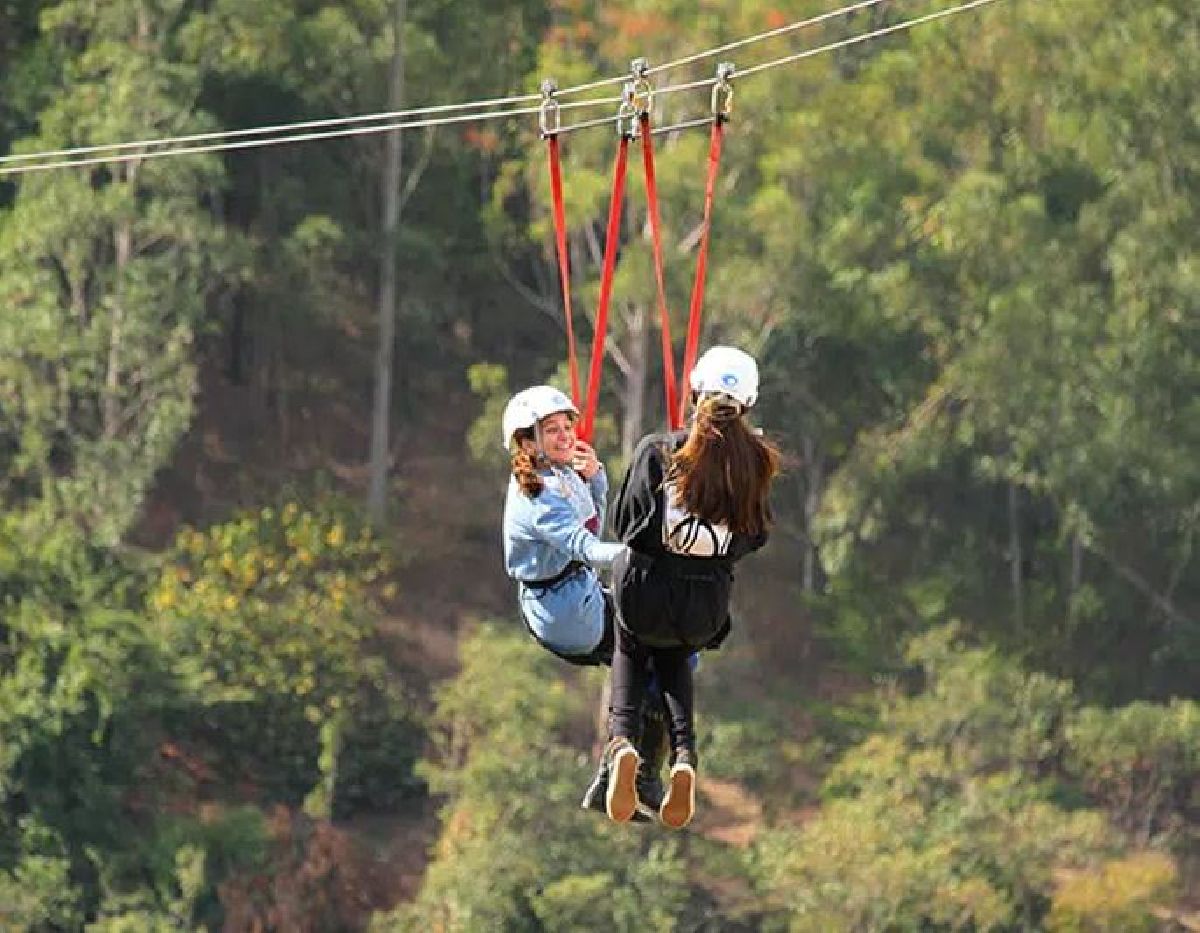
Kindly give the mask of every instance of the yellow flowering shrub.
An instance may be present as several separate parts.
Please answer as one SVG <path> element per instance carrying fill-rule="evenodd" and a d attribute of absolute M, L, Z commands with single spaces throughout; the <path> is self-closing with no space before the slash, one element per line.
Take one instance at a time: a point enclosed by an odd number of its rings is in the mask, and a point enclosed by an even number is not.
<path fill-rule="evenodd" d="M 188 704 L 176 722 L 179 733 L 203 749 L 227 782 L 261 798 L 305 805 L 314 815 L 387 804 L 417 787 L 412 771 L 421 733 L 402 686 L 368 640 L 375 628 L 377 595 L 389 595 L 388 564 L 376 539 L 333 502 L 309 509 L 294 503 L 245 513 L 207 530 L 185 529 L 179 534 L 147 596 L 151 632 L 161 644 Z"/>
<path fill-rule="evenodd" d="M 1146 850 L 1106 862 L 1099 870 L 1062 873 L 1059 877 L 1046 927 L 1055 933 L 1147 933 L 1162 928 L 1155 911 L 1170 905 L 1178 878 L 1178 871 L 1173 860 L 1167 854 Z"/>
<path fill-rule="evenodd" d="M 204 531 L 188 528 L 181 532 L 148 599 L 157 632 L 173 659 L 177 671 L 205 702 L 240 700 L 264 694 L 302 698 L 307 718 L 316 723 L 338 709 L 363 674 L 359 650 L 372 625 L 372 591 L 388 570 L 379 545 L 366 529 L 354 529 L 334 510 L 309 510 L 291 502 L 279 509 L 265 507 Z"/>

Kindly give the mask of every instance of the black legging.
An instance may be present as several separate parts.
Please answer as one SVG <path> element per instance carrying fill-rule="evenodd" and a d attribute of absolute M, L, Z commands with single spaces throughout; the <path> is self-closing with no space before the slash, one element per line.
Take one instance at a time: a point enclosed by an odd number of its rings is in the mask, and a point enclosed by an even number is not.
<path fill-rule="evenodd" d="M 638 741 L 642 706 L 647 687 L 649 664 L 651 660 L 668 709 L 670 734 L 673 750 L 686 749 L 694 756 L 695 746 L 693 719 L 693 686 L 690 659 L 693 649 L 687 647 L 651 648 L 644 645 L 619 623 L 616 627 L 616 645 L 612 665 L 612 691 L 610 711 L 610 734 L 615 737 L 624 737 L 634 742 Z"/>

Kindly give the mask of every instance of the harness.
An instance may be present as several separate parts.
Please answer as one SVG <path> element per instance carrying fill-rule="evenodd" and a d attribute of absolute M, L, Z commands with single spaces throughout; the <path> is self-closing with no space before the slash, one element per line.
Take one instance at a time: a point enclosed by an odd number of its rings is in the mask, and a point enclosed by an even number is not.
<path fill-rule="evenodd" d="M 567 654 L 554 647 L 542 639 L 530 624 L 523 611 L 518 607 L 518 614 L 530 635 L 539 645 L 566 662 L 576 666 L 610 666 L 614 650 L 615 608 L 608 592 L 603 590 L 605 621 L 601 642 L 585 654 Z M 577 561 L 570 561 L 564 569 L 552 577 L 536 581 L 521 581 L 520 585 L 533 591 L 538 595 L 550 591 L 588 568 L 588 564 Z"/>
<path fill-rule="evenodd" d="M 709 584 L 724 579 L 728 584 L 732 582 L 734 561 L 726 557 L 701 558 L 667 553 L 648 554 L 630 550 L 627 557 L 629 567 L 656 574 L 661 582 L 665 580 L 686 584 Z M 679 644 L 694 651 L 704 648 L 717 648 L 726 639 L 731 629 L 732 621 L 727 611 L 724 617 L 712 631 L 707 631 L 698 639 L 674 613 L 665 613 L 665 618 L 659 618 L 657 623 L 666 625 Z M 621 622 L 635 637 L 639 637 L 639 624 L 631 625 L 622 618 Z"/>
<path fill-rule="evenodd" d="M 553 225 L 568 344 L 568 368 L 572 398 L 582 411 L 578 435 L 587 442 L 592 440 L 617 255 L 622 245 L 621 229 L 629 146 L 636 138 L 641 140 L 647 207 L 660 322 L 667 421 L 673 430 L 682 426 L 687 402 L 688 375 L 695 363 L 699 341 L 713 209 L 725 125 L 731 119 L 733 92 L 730 83 L 735 67 L 726 61 L 719 64 L 712 83 L 711 116 L 688 125 L 711 124 L 710 142 L 703 213 L 682 369 L 678 374 L 677 388 L 663 265 L 663 243 L 652 135 L 682 127 L 651 128 L 651 114 L 654 91 L 648 79 L 651 68 L 642 57 L 631 63 L 631 80 L 624 85 L 616 118 L 618 145 L 614 164 L 603 260 L 596 311 L 587 388 L 582 403 L 572 315 L 568 237 L 564 200 L 559 135 L 566 130 L 560 125 L 561 106 L 555 98 L 559 86 L 552 78 L 543 82 L 539 122 L 541 134 L 547 143 Z"/>
<path fill-rule="evenodd" d="M 587 564 L 580 561 L 572 560 L 558 573 L 551 577 L 539 580 L 529 581 L 519 581 L 527 588 L 542 591 L 550 590 L 587 568 Z"/>
<path fill-rule="evenodd" d="M 628 561 L 630 565 L 639 569 L 664 572 L 677 579 L 700 581 L 707 581 L 720 576 L 732 574 L 734 561 L 727 557 L 696 557 L 667 553 L 647 554 L 630 549 Z"/>

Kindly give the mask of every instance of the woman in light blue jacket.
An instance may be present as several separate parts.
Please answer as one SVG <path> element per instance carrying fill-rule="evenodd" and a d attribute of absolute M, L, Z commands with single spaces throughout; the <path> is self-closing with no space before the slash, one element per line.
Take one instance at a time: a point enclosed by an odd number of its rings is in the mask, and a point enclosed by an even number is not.
<path fill-rule="evenodd" d="M 506 408 L 503 420 L 504 441 L 512 456 L 512 472 L 506 496 L 503 531 L 506 572 L 518 583 L 518 600 L 523 621 L 541 645 L 573 664 L 609 664 L 612 656 L 613 618 L 610 600 L 595 571 L 607 568 L 626 546 L 599 540 L 607 507 L 608 480 L 591 446 L 575 435 L 576 407 L 564 393 L 550 386 L 534 386 L 515 395 Z"/>
<path fill-rule="evenodd" d="M 517 582 L 520 617 L 539 644 L 566 661 L 578 665 L 611 665 L 614 645 L 615 609 L 610 593 L 601 584 L 597 571 L 607 569 L 626 546 L 599 540 L 607 509 L 608 478 L 592 447 L 575 435 L 577 408 L 562 391 L 541 384 L 515 394 L 503 414 L 503 441 L 513 460 L 505 502 L 503 536 L 506 572 Z M 653 685 L 644 705 L 638 747 L 642 753 L 637 781 L 639 798 L 645 805 L 634 818 L 647 820 L 662 796 L 661 767 L 665 753 L 666 723 L 661 695 Z M 604 812 L 608 782 L 607 761 L 603 763 L 584 796 L 581 807 Z"/>

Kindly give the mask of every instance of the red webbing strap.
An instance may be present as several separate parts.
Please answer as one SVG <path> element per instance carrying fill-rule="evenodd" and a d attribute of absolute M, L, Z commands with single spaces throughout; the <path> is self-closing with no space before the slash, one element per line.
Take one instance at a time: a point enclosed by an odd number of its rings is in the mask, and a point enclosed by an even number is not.
<path fill-rule="evenodd" d="M 588 381 L 587 395 L 578 436 L 590 443 L 592 438 L 606 336 L 608 312 L 617 253 L 625 182 L 629 138 L 622 133 L 615 162 L 603 265 Z"/>
<path fill-rule="evenodd" d="M 556 249 L 564 309 L 568 355 L 568 365 L 572 400 L 577 406 L 580 402 L 580 388 L 575 336 L 574 337 L 569 271 L 569 261 L 561 171 L 561 162 L 559 142 L 556 134 L 547 136 Z"/>
<path fill-rule="evenodd" d="M 643 160 L 648 211 L 652 237 L 652 250 L 659 308 L 666 408 L 671 429 L 676 431 L 682 422 L 677 419 L 676 387 L 672 341 L 670 331 L 670 319 L 665 292 L 660 212 L 649 113 L 643 113 L 640 118 Z"/>
<path fill-rule="evenodd" d="M 688 379 L 696 360 L 700 334 L 701 310 L 703 303 L 715 186 L 720 160 L 724 121 L 720 116 L 713 119 L 705 194 L 702 235 L 699 246 L 696 270 L 691 299 L 683 365 L 680 375 L 678 423 L 683 424 L 689 393 Z"/>

